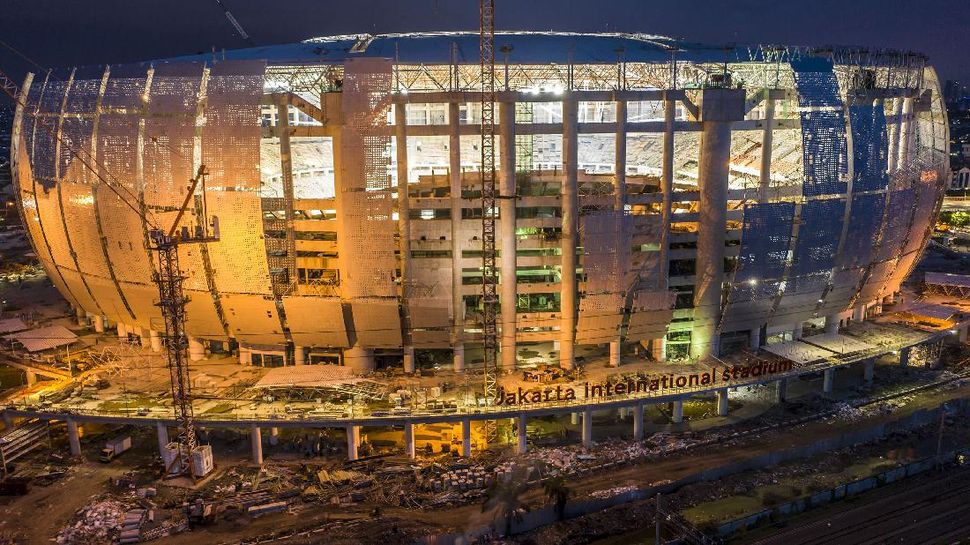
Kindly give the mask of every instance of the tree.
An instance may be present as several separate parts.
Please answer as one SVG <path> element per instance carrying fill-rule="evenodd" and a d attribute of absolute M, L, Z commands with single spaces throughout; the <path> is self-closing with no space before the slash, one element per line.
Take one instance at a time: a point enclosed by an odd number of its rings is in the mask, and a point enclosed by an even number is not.
<path fill-rule="evenodd" d="M 502 518 L 505 524 L 505 536 L 511 535 L 513 521 L 518 522 L 522 521 L 522 513 L 525 509 L 520 496 L 527 488 L 527 474 L 525 470 L 517 468 L 512 474 L 504 478 L 496 478 L 488 487 L 482 507 L 482 513 L 494 511 L 493 520 Z"/>
<path fill-rule="evenodd" d="M 564 520 L 566 505 L 572 492 L 568 486 L 564 476 L 560 475 L 554 477 L 550 477 L 543 482 L 543 489 L 546 496 L 554 505 L 555 511 L 559 520 Z"/>

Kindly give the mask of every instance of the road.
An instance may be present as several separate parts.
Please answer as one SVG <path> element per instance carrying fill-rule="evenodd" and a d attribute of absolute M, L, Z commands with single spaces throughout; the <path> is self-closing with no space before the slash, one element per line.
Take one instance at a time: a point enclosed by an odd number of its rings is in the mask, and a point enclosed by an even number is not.
<path fill-rule="evenodd" d="M 797 518 L 789 527 L 756 541 L 751 545 L 802 545 L 825 543 L 844 545 L 859 545 L 893 543 L 918 544 L 954 543 L 970 535 L 970 502 L 965 501 L 970 490 L 970 469 L 964 468 L 945 472 L 868 494 L 859 499 L 864 503 L 856 505 L 844 503 L 834 504 L 820 512 L 824 517 L 813 516 L 811 521 L 799 523 Z"/>

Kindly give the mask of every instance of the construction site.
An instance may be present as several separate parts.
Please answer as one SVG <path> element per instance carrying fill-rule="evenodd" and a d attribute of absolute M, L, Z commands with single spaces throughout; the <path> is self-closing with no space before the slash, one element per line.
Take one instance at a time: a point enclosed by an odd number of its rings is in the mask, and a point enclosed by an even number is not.
<path fill-rule="evenodd" d="M 960 474 L 970 428 L 964 425 L 970 379 L 970 276 L 919 269 L 941 258 L 928 249 L 948 173 L 948 126 L 934 70 L 920 53 L 852 48 L 710 45 L 642 34 L 495 31 L 493 2 L 482 0 L 480 31 L 321 37 L 301 42 L 131 64 L 54 70 L 17 81 L 0 72 L 0 86 L 15 106 L 10 152 L 15 202 L 22 224 L 0 238 L 0 253 L 17 256 L 0 278 L 0 385 L 4 430 L 0 436 L 0 543 L 384 543 L 712 543 L 759 538 L 767 523 L 874 489 L 931 481 L 941 466 Z M 970 527 L 962 514 L 937 530 L 940 538 Z"/>

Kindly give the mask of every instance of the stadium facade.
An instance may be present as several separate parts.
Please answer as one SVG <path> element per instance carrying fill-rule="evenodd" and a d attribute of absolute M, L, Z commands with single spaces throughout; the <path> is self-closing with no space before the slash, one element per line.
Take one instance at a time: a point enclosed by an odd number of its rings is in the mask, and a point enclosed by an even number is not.
<path fill-rule="evenodd" d="M 81 69 L 27 79 L 14 122 L 12 154 L 16 194 L 36 253 L 57 288 L 81 315 L 143 337 L 157 349 L 161 323 L 147 234 L 152 225 L 170 225 L 199 164 L 211 172 L 184 225 L 216 216 L 221 240 L 182 248 L 191 354 L 200 359 L 207 348 L 237 351 L 242 364 L 342 363 L 362 372 L 396 362 L 410 371 L 423 356 L 436 355 L 460 370 L 480 362 L 481 241 L 478 34 L 426 34 L 344 36 L 141 64 Z M 641 34 L 498 33 L 497 37 L 501 364 L 510 369 L 521 355 L 536 354 L 571 369 L 580 349 L 619 363 L 621 353 L 641 346 L 658 359 L 701 358 L 764 343 L 771 337 L 796 338 L 807 324 L 836 329 L 842 319 L 861 319 L 897 291 L 927 243 L 946 179 L 948 128 L 935 71 L 917 54 L 842 48 L 708 46 Z M 97 177 L 83 163 L 100 165 Z"/>

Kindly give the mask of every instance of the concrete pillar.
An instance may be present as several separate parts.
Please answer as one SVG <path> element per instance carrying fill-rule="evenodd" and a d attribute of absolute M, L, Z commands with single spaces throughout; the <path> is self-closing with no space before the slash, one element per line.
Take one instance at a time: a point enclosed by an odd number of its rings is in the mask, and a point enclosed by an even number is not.
<path fill-rule="evenodd" d="M 343 351 L 343 359 L 344 365 L 350 367 L 356 375 L 374 371 L 376 368 L 376 362 L 374 358 L 373 350 L 364 348 L 358 344 L 350 348 Z"/>
<path fill-rule="evenodd" d="M 149 329 L 150 342 L 151 350 L 154 352 L 160 352 L 162 348 L 162 344 L 161 339 L 159 332 L 153 329 Z"/>
<path fill-rule="evenodd" d="M 718 416 L 728 416 L 728 391 L 725 387 L 725 389 L 721 389 L 716 392 L 717 406 L 717 412 Z"/>
<path fill-rule="evenodd" d="M 614 340 L 610 341 L 609 348 L 609 367 L 619 367 L 621 363 L 621 344 L 619 338 Z"/>
<path fill-rule="evenodd" d="M 6 431 L 10 431 L 14 427 L 14 423 L 12 415 L 8 411 L 4 411 L 2 414 L 3 419 L 4 427 Z"/>
<path fill-rule="evenodd" d="M 776 381 L 776 403 L 783 403 L 787 401 L 787 395 L 788 381 L 787 377 Z"/>
<path fill-rule="evenodd" d="M 897 169 L 900 145 L 900 137 L 902 118 L 903 98 L 899 97 L 893 99 L 893 123 L 887 126 L 889 150 L 888 157 L 887 166 L 890 173 Z"/>
<path fill-rule="evenodd" d="M 874 373 L 875 359 L 871 358 L 864 361 L 864 373 L 863 377 L 866 384 L 872 384 L 874 377 Z"/>
<path fill-rule="evenodd" d="M 167 424 L 160 422 L 156 422 L 156 429 L 159 452 L 160 455 L 163 455 L 166 450 L 167 446 L 170 442 Z"/>
<path fill-rule="evenodd" d="M 203 343 L 199 340 L 194 338 L 188 337 L 188 348 L 190 361 L 198 361 L 204 359 L 205 355 L 205 347 Z"/>
<path fill-rule="evenodd" d="M 561 368 L 571 369 L 575 366 L 574 341 L 577 308 L 576 301 L 578 285 L 576 278 L 577 261 L 576 250 L 579 242 L 578 231 L 578 164 L 577 101 L 569 91 L 562 102 L 563 120 L 562 145 L 563 153 L 563 169 L 561 203 L 562 216 L 561 257 L 560 341 L 559 354 Z"/>
<path fill-rule="evenodd" d="M 581 413 L 576 412 L 572 412 L 571 414 L 570 412 L 570 424 L 575 426 L 580 424 Z"/>
<path fill-rule="evenodd" d="M 760 348 L 761 336 L 761 331 L 760 327 L 755 327 L 750 330 L 749 339 L 749 348 L 756 351 Z"/>
<path fill-rule="evenodd" d="M 252 365 L 252 354 L 250 349 L 240 346 L 238 350 L 239 350 L 239 363 L 242 365 Z"/>
<path fill-rule="evenodd" d="M 830 368 L 823 371 L 823 393 L 827 395 L 832 394 L 834 387 L 834 376 L 835 368 Z"/>
<path fill-rule="evenodd" d="M 403 349 L 403 364 L 404 372 L 410 374 L 416 372 L 416 365 L 414 352 L 414 348 L 406 345 Z"/>
<path fill-rule="evenodd" d="M 651 340 L 651 357 L 658 362 L 664 362 L 666 359 L 666 340 L 664 336 Z"/>
<path fill-rule="evenodd" d="M 662 272 L 667 269 L 669 261 L 669 246 L 674 167 L 674 128 L 676 113 L 677 96 L 673 96 L 673 92 L 664 91 L 663 103 L 664 107 L 664 129 L 662 141 L 661 160 L 661 199 L 660 264 Z M 668 274 L 659 274 L 659 289 L 668 289 Z M 654 357 L 658 361 L 664 360 Z M 675 88 L 676 82 L 672 82 Z"/>
<path fill-rule="evenodd" d="M 825 317 L 825 325 L 824 330 L 826 334 L 834 334 L 838 332 L 840 319 L 838 314 L 833 314 Z"/>
<path fill-rule="evenodd" d="M 866 312 L 866 305 L 863 303 L 861 303 L 856 305 L 853 309 L 852 320 L 854 321 L 861 322 L 865 320 Z"/>
<path fill-rule="evenodd" d="M 270 427 L 270 433 L 269 444 L 272 446 L 277 446 L 279 443 L 279 427 Z"/>
<path fill-rule="evenodd" d="M 683 400 L 676 400 L 672 402 L 672 423 L 678 424 L 683 422 Z"/>
<path fill-rule="evenodd" d="M 137 334 L 139 338 L 139 342 L 141 347 L 151 349 L 151 343 L 149 330 L 144 328 L 136 327 Z"/>
<path fill-rule="evenodd" d="M 396 104 L 394 109 L 395 125 L 396 158 L 399 246 L 401 283 L 402 287 L 402 327 L 404 331 L 404 368 L 406 373 L 414 372 L 413 348 L 410 344 L 411 340 L 409 315 L 406 309 L 411 300 L 408 296 L 408 286 L 412 285 L 411 228 L 409 186 L 409 165 L 407 139 L 407 120 L 405 104 Z"/>
<path fill-rule="evenodd" d="M 582 422 L 582 443 L 584 447 L 588 448 L 592 446 L 592 409 L 585 409 L 583 413 Z"/>
<path fill-rule="evenodd" d="M 804 327 L 803 322 L 798 322 L 800 323 L 795 324 L 793 328 L 793 340 L 797 340 L 802 338 L 803 336 Z"/>
<path fill-rule="evenodd" d="M 416 455 L 415 436 L 413 423 L 407 421 L 404 426 L 404 436 L 405 454 L 411 459 L 415 459 Z"/>
<path fill-rule="evenodd" d="M 899 354 L 899 363 L 901 367 L 907 367 L 909 364 L 910 355 L 911 351 L 911 347 L 900 349 Z"/>
<path fill-rule="evenodd" d="M 77 423 L 73 420 L 68 419 L 66 422 L 71 456 L 77 456 L 81 455 L 81 450 L 79 429 Z"/>
<path fill-rule="evenodd" d="M 633 407 L 633 439 L 640 442 L 644 437 L 644 404 L 640 403 Z"/>
<path fill-rule="evenodd" d="M 744 91 L 735 89 L 705 89 L 700 95 L 699 119 L 702 125 L 698 171 L 699 179 L 699 219 L 697 243 L 696 276 L 694 304 L 695 308 L 690 353 L 691 357 L 703 359 L 718 354 L 718 342 L 717 327 L 720 321 L 720 312 L 724 272 L 727 196 L 731 143 L 731 122 L 743 119 Z"/>
<path fill-rule="evenodd" d="M 104 316 L 100 315 L 94 315 L 94 328 L 97 333 L 105 333 L 105 320 Z"/>
<path fill-rule="evenodd" d="M 500 319 L 500 361 L 503 368 L 508 370 L 516 368 L 516 329 L 517 317 L 516 312 L 517 290 L 516 278 L 517 260 L 516 252 L 517 244 L 515 229 L 516 225 L 516 199 L 512 198 L 516 195 L 515 162 L 516 158 L 515 141 L 515 102 L 501 102 L 499 106 L 499 138 L 500 156 L 499 179 L 500 186 L 499 193 L 502 198 L 499 202 L 500 216 L 499 232 L 500 236 Z"/>
<path fill-rule="evenodd" d="M 305 347 L 296 345 L 294 348 L 294 365 L 304 365 L 306 362 L 306 352 Z"/>
<path fill-rule="evenodd" d="M 347 442 L 348 456 L 348 460 L 353 461 L 358 460 L 358 449 L 360 441 L 360 426 L 348 425 L 346 427 Z"/>
<path fill-rule="evenodd" d="M 263 456 L 262 443 L 261 430 L 257 425 L 252 425 L 251 428 L 250 433 L 252 456 L 252 460 L 255 465 L 263 465 Z"/>
<path fill-rule="evenodd" d="M 914 97 L 904 97 L 903 101 L 901 114 L 902 118 L 900 126 L 899 147 L 899 154 L 897 160 L 897 168 L 905 168 L 912 163 L 910 156 L 915 134 Z"/>
<path fill-rule="evenodd" d="M 970 326 L 964 326 L 958 328 L 958 341 L 961 343 L 966 343 L 968 339 L 968 330 Z"/>
<path fill-rule="evenodd" d="M 127 339 L 127 329 L 124 323 L 119 322 L 116 326 L 117 331 L 117 335 L 119 339 Z"/>
<path fill-rule="evenodd" d="M 467 419 L 461 420 L 462 446 L 461 455 L 466 458 L 471 456 L 472 449 L 471 444 L 471 421 Z"/>
<path fill-rule="evenodd" d="M 464 334 L 464 303 L 462 297 L 462 238 L 461 233 L 462 217 L 461 182 L 462 178 L 460 148 L 459 104 L 455 101 L 449 104 L 448 128 L 449 134 L 449 171 L 450 181 L 452 276 L 452 326 L 451 337 L 453 349 L 453 364 L 455 372 L 464 372 L 465 367 L 463 338 Z"/>
<path fill-rule="evenodd" d="M 524 414 L 520 414 L 516 419 L 517 427 L 517 443 L 516 454 L 524 454 L 528 451 L 527 434 L 527 419 Z"/>
<path fill-rule="evenodd" d="M 764 115 L 762 137 L 759 192 L 759 203 L 767 203 L 769 199 L 769 190 L 771 182 L 771 167 L 773 140 L 774 108 L 775 102 L 769 89 L 765 102 L 765 111 Z"/>
<path fill-rule="evenodd" d="M 76 309 L 76 318 L 78 325 L 83 326 L 87 326 L 89 322 L 88 323 L 88 318 L 87 314 L 85 310 L 80 307 Z"/>
<path fill-rule="evenodd" d="M 35 385 L 37 381 L 37 377 L 36 373 L 29 371 L 25 371 L 25 375 L 27 386 L 31 386 Z"/>

